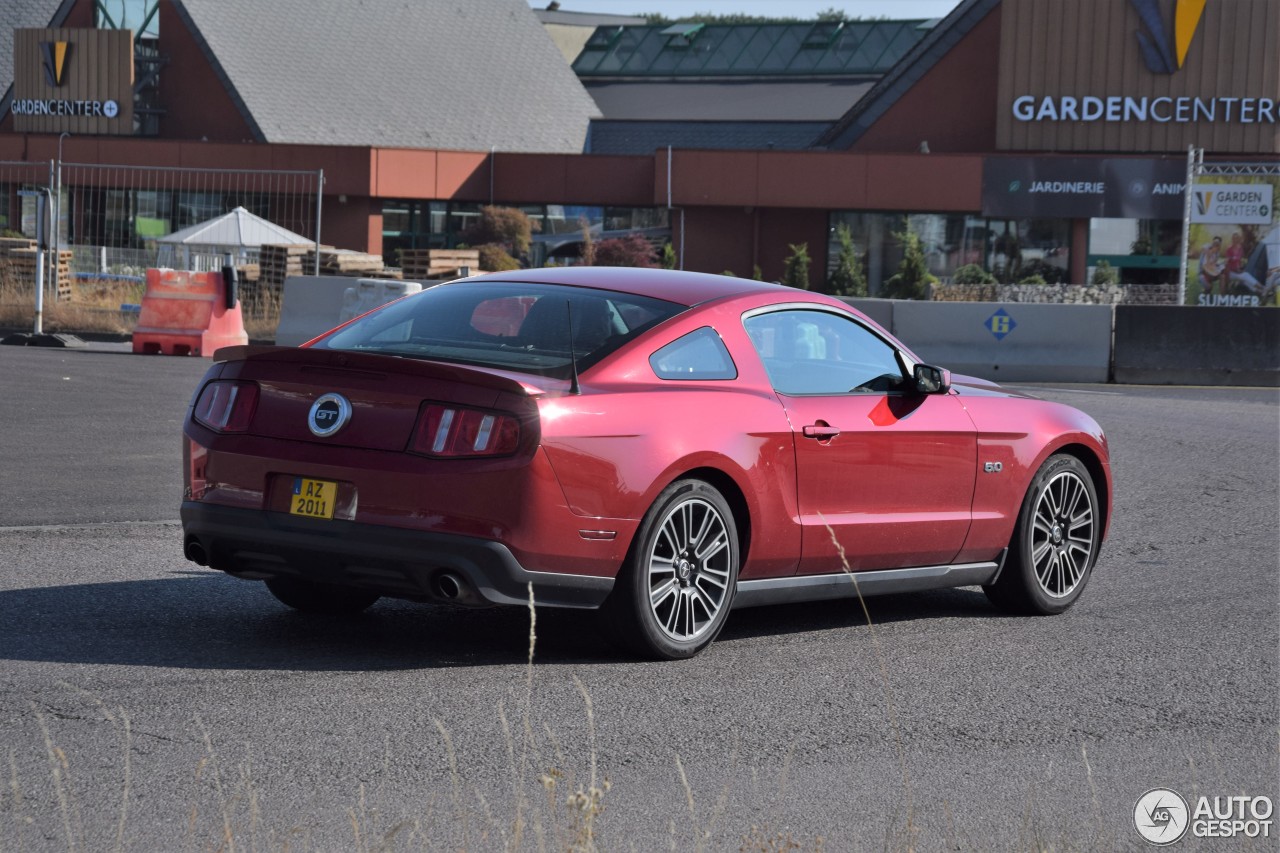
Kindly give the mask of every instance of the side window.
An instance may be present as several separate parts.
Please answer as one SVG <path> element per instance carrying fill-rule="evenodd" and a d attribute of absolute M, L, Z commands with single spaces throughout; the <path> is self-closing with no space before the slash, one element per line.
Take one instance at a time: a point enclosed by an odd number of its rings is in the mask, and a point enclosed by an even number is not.
<path fill-rule="evenodd" d="M 823 311 L 798 309 L 759 314 L 746 319 L 745 327 L 776 391 L 796 395 L 841 395 L 851 393 L 884 393 L 903 389 L 905 379 L 896 349 L 851 318 Z"/>
<path fill-rule="evenodd" d="M 731 380 L 737 377 L 736 368 L 728 351 L 718 334 L 711 327 L 703 327 L 687 334 L 661 348 L 650 357 L 650 363 L 656 375 L 661 379 L 674 380 Z"/>

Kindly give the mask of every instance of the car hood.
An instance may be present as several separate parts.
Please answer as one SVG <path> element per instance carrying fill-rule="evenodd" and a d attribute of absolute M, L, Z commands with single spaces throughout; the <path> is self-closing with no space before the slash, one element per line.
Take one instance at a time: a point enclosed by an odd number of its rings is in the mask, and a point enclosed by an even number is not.
<path fill-rule="evenodd" d="M 958 374 L 952 374 L 952 388 L 961 396 L 973 397 L 977 396 L 1017 398 L 1028 399 L 1040 399 L 1028 393 L 1003 387 L 992 381 L 976 377 Z"/>

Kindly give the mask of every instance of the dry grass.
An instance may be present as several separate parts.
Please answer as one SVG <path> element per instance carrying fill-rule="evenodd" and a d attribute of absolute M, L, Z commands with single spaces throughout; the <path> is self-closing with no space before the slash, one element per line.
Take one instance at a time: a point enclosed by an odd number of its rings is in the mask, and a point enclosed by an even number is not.
<path fill-rule="evenodd" d="M 138 315 L 120 311 L 121 304 L 140 304 L 144 287 L 139 283 L 94 279 L 74 281 L 71 298 L 58 300 L 46 298 L 43 308 L 42 329 L 47 332 L 84 332 L 123 335 L 131 334 Z M 5 265 L 0 265 L 0 327 L 27 330 L 33 328 L 35 293 L 31 282 L 17 280 Z"/>
<path fill-rule="evenodd" d="M 76 279 L 73 284 L 71 297 L 58 300 L 46 298 L 42 321 L 43 331 L 53 333 L 86 333 L 129 336 L 137 325 L 138 313 L 120 311 L 121 304 L 141 304 L 146 287 L 140 283 L 103 279 Z M 35 296 L 31 281 L 19 281 L 10 272 L 7 265 L 0 264 L 0 328 L 26 330 L 33 329 Z M 280 320 L 281 298 L 276 291 L 255 288 L 245 291 L 241 307 L 245 329 L 250 340 L 273 340 Z"/>

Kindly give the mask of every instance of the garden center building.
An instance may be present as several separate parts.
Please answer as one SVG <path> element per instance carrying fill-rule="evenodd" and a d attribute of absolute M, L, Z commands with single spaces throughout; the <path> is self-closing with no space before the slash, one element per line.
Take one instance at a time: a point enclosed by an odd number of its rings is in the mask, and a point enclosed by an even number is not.
<path fill-rule="evenodd" d="M 9 0 L 0 16 L 0 226 L 29 230 L 35 201 L 19 190 L 48 178 L 63 245 L 149 245 L 162 236 L 241 205 L 271 220 L 278 195 L 292 195 L 307 211 L 279 224 L 311 238 L 318 218 L 324 243 L 394 257 L 397 248 L 452 245 L 483 203 L 519 206 L 541 225 L 537 261 L 575 256 L 584 220 L 596 235 L 637 231 L 671 242 L 686 269 L 778 277 L 791 244 L 807 243 L 818 270 L 826 265 L 835 225 L 849 224 L 874 288 L 895 270 L 900 253 L 894 234 L 909 228 L 921 237 L 931 271 L 944 278 L 970 262 L 1001 273 L 1079 282 L 1104 258 L 1133 281 L 1165 281 L 1178 273 L 1188 147 L 1204 148 L 1206 160 L 1277 161 L 1280 150 L 1280 4 L 1270 0 L 1077 0 L 962 0 L 944 20 L 652 26 L 630 18 L 535 11 L 522 0 L 333 3 L 310 0 L 136 0 L 122 22 L 95 0 Z M 274 183 L 220 185 L 218 175 L 322 171 L 323 186 L 305 190 Z"/>

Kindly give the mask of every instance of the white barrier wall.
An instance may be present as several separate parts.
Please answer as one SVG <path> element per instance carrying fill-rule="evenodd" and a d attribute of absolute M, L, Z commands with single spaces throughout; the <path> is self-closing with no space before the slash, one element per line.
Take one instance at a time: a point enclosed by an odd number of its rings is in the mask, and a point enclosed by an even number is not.
<path fill-rule="evenodd" d="M 287 278 L 284 284 L 281 316 L 275 339 L 276 344 L 282 346 L 297 346 L 335 327 L 345 320 L 404 295 L 421 290 L 423 286 L 417 282 L 402 282 L 330 276 L 299 276 Z M 354 308 L 360 305 L 367 306 L 356 313 L 343 317 L 344 305 Z M 372 282 L 374 287 L 364 288 L 363 297 L 361 285 Z M 349 289 L 354 293 L 349 304 L 347 293 Z M 397 285 L 396 288 L 377 287 L 377 285 Z"/>
<path fill-rule="evenodd" d="M 893 333 L 925 361 L 961 373 L 999 381 L 1108 382 L 1110 368 L 1113 313 L 1112 306 L 1008 303 L 962 303 L 894 301 L 892 317 Z"/>

